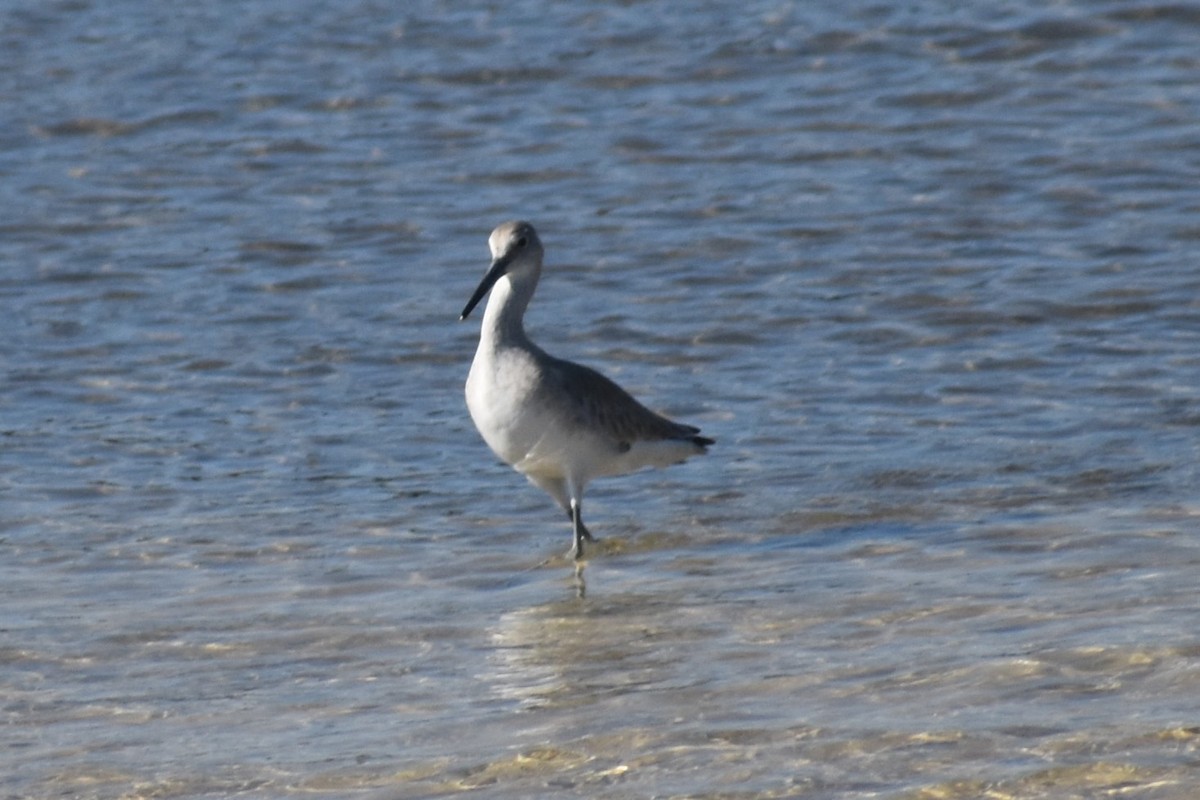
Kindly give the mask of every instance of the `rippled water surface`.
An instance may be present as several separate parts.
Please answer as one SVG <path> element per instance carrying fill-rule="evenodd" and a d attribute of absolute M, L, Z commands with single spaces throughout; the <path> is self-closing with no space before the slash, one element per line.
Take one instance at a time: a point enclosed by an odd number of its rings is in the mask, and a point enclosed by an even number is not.
<path fill-rule="evenodd" d="M 0 11 L 0 599 L 0 797 L 380 797 L 1009 798 L 1194 798 L 1200 786 L 1200 445 L 1200 9 L 1156 2 L 946 4 L 694 3 L 165 3 L 17 0 Z M 592 484 L 588 522 L 603 541 L 578 577 L 564 557 L 570 529 L 551 501 L 490 455 L 467 417 L 461 393 L 478 328 L 455 318 L 487 264 L 487 232 L 513 216 L 536 223 L 549 259 L 528 327 L 554 353 L 598 366 L 655 408 L 703 427 L 719 444 L 685 466 Z"/>

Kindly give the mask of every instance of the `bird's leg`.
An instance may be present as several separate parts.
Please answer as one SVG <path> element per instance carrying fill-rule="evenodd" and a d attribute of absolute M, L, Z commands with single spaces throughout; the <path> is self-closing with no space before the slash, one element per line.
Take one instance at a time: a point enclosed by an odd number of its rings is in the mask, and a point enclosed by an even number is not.
<path fill-rule="evenodd" d="M 596 540 L 580 519 L 578 525 L 581 530 L 583 539 L 589 542 L 593 542 Z M 571 509 L 567 509 L 567 515 L 574 527 L 576 520 L 576 515 Z"/>
<path fill-rule="evenodd" d="M 581 516 L 581 507 L 579 502 L 572 498 L 569 512 L 573 528 L 573 545 L 569 555 L 578 562 L 583 556 L 583 540 L 594 541 L 594 538 L 583 524 Z"/>

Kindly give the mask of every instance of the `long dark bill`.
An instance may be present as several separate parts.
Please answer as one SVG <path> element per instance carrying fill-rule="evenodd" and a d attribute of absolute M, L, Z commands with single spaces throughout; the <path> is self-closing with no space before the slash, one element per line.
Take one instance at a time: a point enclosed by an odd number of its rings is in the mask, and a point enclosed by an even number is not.
<path fill-rule="evenodd" d="M 511 262 L 512 258 L 503 256 L 494 261 L 467 303 L 460 316 L 460 321 L 465 320 L 470 313 L 499 279 L 507 270 Z"/>

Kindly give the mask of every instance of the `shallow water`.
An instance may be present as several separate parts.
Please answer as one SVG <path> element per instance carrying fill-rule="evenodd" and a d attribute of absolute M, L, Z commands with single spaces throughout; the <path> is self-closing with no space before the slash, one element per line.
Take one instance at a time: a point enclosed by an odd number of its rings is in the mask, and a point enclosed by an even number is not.
<path fill-rule="evenodd" d="M 1180 4 L 1106 3 L 977 7 L 707 3 L 679 11 L 651 4 L 253 3 L 177 6 L 75 1 L 11 4 L 0 27 L 0 203 L 0 364 L 0 710 L 0 793 L 5 797 L 485 797 L 1192 798 L 1200 781 L 1200 542 L 1200 273 L 1196 272 L 1200 13 Z M 588 523 L 603 541 L 578 577 L 563 557 L 570 529 L 550 501 L 485 451 L 460 395 L 478 328 L 455 318 L 487 264 L 486 236 L 496 222 L 519 215 L 539 225 L 549 263 L 528 327 L 552 352 L 600 367 L 654 407 L 702 427 L 719 445 L 689 465 L 593 484 Z"/>

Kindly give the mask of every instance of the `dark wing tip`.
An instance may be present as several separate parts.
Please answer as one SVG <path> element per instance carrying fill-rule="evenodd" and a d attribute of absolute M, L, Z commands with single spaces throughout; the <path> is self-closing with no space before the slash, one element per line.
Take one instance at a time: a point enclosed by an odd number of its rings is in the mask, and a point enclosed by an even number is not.
<path fill-rule="evenodd" d="M 700 428 L 692 425 L 681 423 L 675 423 L 676 426 L 683 431 L 683 436 L 679 437 L 689 441 L 701 448 L 705 448 L 716 443 L 714 439 L 700 435 Z"/>

